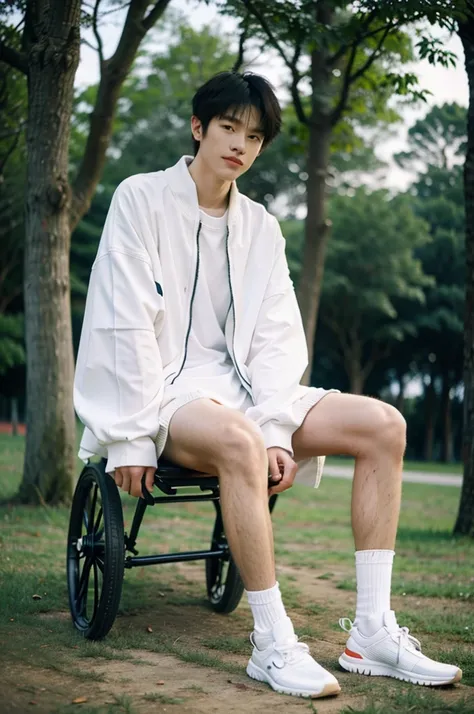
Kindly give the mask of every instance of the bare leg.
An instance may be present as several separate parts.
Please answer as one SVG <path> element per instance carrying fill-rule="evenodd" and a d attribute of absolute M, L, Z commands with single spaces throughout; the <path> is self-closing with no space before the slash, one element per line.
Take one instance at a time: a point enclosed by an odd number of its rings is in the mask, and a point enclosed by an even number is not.
<path fill-rule="evenodd" d="M 272 526 L 268 506 L 268 462 L 267 453 L 261 436 L 255 425 L 242 414 L 207 399 L 200 399 L 181 407 L 172 418 L 164 456 L 182 466 L 218 476 L 220 485 L 221 502 L 225 531 L 233 557 L 241 574 L 246 589 L 252 591 L 266 590 L 276 585 Z"/>
<path fill-rule="evenodd" d="M 354 456 L 356 460 L 352 496 L 352 526 L 356 550 L 383 549 L 394 549 L 400 507 L 403 458 L 405 447 L 405 421 L 399 412 L 389 405 L 371 398 L 346 394 L 330 393 L 311 409 L 301 427 L 294 433 L 293 444 L 296 461 L 310 456 L 344 454 Z"/>

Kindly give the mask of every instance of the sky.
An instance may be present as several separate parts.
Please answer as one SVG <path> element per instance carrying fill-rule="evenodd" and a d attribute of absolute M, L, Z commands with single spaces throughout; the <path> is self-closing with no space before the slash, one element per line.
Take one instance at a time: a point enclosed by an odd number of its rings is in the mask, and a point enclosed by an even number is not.
<path fill-rule="evenodd" d="M 434 67 L 426 60 L 414 63 L 410 70 L 418 75 L 420 88 L 432 92 L 427 105 L 438 105 L 447 102 L 456 102 L 467 107 L 468 101 L 468 86 L 464 66 L 464 56 L 461 42 L 457 36 L 450 37 L 439 30 L 438 35 L 442 38 L 446 48 L 455 53 L 457 57 L 457 64 L 455 68 L 445 69 L 439 66 Z M 424 115 L 428 108 L 425 103 L 420 106 L 407 108 L 403 112 L 404 121 L 394 128 L 394 135 L 388 138 L 377 149 L 377 155 L 382 159 L 389 162 L 389 166 L 383 173 L 382 184 L 394 190 L 404 190 L 412 178 L 409 173 L 401 169 L 390 160 L 393 154 L 405 149 L 407 132 L 416 119 Z M 223 30 L 237 39 L 236 20 L 217 15 L 215 8 L 194 0 L 172 0 L 169 6 L 183 12 L 191 25 L 198 29 L 205 24 L 213 23 L 214 28 L 219 23 Z M 284 71 L 282 62 L 278 56 L 270 56 L 261 55 L 249 68 L 266 76 L 273 84 L 280 99 L 284 96 L 281 88 Z M 99 77 L 97 53 L 84 44 L 81 49 L 81 59 L 75 81 L 78 87 L 97 82 Z M 110 16 L 101 30 L 105 56 L 109 57 L 113 52 L 118 40 L 123 17 L 117 14 L 116 19 Z M 92 33 L 84 33 L 88 42 L 93 42 Z M 255 54 L 249 51 L 248 56 L 251 57 Z"/>

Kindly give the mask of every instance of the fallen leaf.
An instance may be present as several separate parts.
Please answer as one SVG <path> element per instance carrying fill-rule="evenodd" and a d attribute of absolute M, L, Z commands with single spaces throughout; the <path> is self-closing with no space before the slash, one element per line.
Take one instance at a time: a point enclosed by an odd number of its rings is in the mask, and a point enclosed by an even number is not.
<path fill-rule="evenodd" d="M 28 704 L 33 705 L 37 705 L 38 702 L 34 700 L 32 700 L 28 702 L 30 703 Z"/>
<path fill-rule="evenodd" d="M 40 595 L 38 594 L 33 594 L 32 597 L 33 600 L 40 600 L 42 599 Z"/>
<path fill-rule="evenodd" d="M 81 696 L 79 697 L 78 697 L 73 700 L 72 701 L 73 704 L 80 704 L 84 703 L 88 701 L 87 697 Z"/>
<path fill-rule="evenodd" d="M 46 691 L 46 688 L 45 687 L 42 687 L 38 690 L 42 692 Z"/>
<path fill-rule="evenodd" d="M 159 590 L 158 595 L 161 597 L 165 597 L 165 593 L 160 591 Z"/>
<path fill-rule="evenodd" d="M 10 618 L 10 621 L 13 622 L 14 620 L 14 618 Z"/>
<path fill-rule="evenodd" d="M 157 680 L 156 685 L 160 686 L 165 684 L 165 682 L 161 680 L 159 681 L 158 682 Z"/>
<path fill-rule="evenodd" d="M 250 688 L 245 684 L 243 683 L 235 683 L 235 687 L 238 689 L 242 690 L 246 690 Z"/>
<path fill-rule="evenodd" d="M 42 648 L 44 648 L 50 646 L 47 644 L 43 644 L 39 646 Z"/>
<path fill-rule="evenodd" d="M 148 633 L 152 633 L 153 631 L 152 627 L 150 626 L 149 626 L 146 628 Z"/>

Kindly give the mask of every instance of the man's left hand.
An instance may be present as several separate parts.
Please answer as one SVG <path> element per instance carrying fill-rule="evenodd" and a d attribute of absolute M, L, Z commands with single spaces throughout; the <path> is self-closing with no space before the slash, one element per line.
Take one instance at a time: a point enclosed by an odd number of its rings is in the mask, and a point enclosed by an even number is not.
<path fill-rule="evenodd" d="M 269 463 L 270 479 L 269 496 L 282 492 L 292 486 L 297 472 L 298 467 L 289 452 L 279 447 L 269 447 L 267 451 Z"/>

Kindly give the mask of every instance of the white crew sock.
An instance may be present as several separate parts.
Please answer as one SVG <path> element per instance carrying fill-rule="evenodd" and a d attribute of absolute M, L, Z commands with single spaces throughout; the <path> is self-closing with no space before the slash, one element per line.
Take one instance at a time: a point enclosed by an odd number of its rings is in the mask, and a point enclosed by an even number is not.
<path fill-rule="evenodd" d="M 272 629 L 273 625 L 278 621 L 286 616 L 286 612 L 282 600 L 278 582 L 271 588 L 260 591 L 246 591 L 249 604 L 251 608 L 254 619 L 254 630 L 257 632 L 266 632 Z"/>
<path fill-rule="evenodd" d="M 356 605 L 356 623 L 363 633 L 368 635 L 379 629 L 382 624 L 383 613 L 391 609 L 390 602 L 391 580 L 393 560 L 395 553 L 391 550 L 364 550 L 355 552 L 356 568 L 357 596 Z M 370 627 L 367 620 L 371 621 Z"/>

